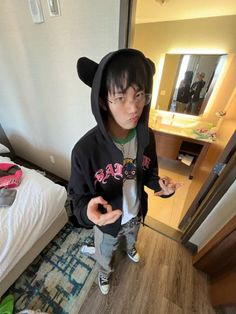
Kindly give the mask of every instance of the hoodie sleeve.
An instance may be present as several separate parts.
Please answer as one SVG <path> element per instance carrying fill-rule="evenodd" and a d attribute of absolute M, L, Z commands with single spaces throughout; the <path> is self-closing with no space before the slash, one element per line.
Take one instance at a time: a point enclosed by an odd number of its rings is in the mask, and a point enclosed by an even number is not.
<path fill-rule="evenodd" d="M 80 160 L 80 158 L 77 150 L 74 148 L 72 152 L 71 161 L 71 174 L 68 187 L 68 193 L 72 201 L 73 206 L 72 211 L 81 226 L 86 228 L 90 228 L 95 224 L 87 218 L 87 206 L 89 202 L 92 198 L 96 196 L 91 193 L 88 182 L 86 181 L 85 176 L 83 169 L 83 164 Z"/>
<path fill-rule="evenodd" d="M 151 129 L 149 133 L 150 141 L 146 151 L 147 155 L 150 159 L 150 161 L 149 168 L 144 171 L 144 185 L 151 189 L 155 192 L 159 192 L 161 189 L 159 182 L 160 176 L 159 178 L 158 171 L 158 161 L 157 157 L 156 152 L 155 138 L 152 130 Z M 163 195 L 160 197 L 164 198 L 167 198 L 173 195 L 175 193 L 173 193 L 169 195 Z"/>

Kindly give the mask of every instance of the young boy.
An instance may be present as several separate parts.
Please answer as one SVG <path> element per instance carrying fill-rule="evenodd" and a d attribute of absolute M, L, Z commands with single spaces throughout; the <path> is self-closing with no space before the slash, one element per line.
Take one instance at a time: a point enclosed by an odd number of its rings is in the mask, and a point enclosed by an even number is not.
<path fill-rule="evenodd" d="M 159 179 L 154 136 L 152 131 L 148 127 L 148 123 L 152 86 L 152 81 L 155 69 L 154 64 L 139 51 L 132 49 L 123 49 L 108 54 L 98 64 L 84 57 L 78 60 L 77 68 L 80 79 L 86 84 L 92 88 L 91 95 L 92 111 L 98 124 L 79 140 L 72 151 L 71 177 L 69 184 L 69 193 L 72 199 L 73 207 L 73 213 L 81 226 L 94 228 L 95 250 L 95 255 L 100 268 L 98 280 L 102 294 L 107 294 L 109 290 L 109 276 L 112 271 L 111 264 L 112 255 L 117 247 L 121 237 L 125 236 L 127 244 L 127 255 L 133 262 L 138 262 L 140 258 L 135 246 L 140 223 L 144 219 L 147 212 L 147 195 L 144 191 L 144 185 L 154 190 L 156 195 L 166 197 L 174 193 L 177 185 L 168 178 Z"/>

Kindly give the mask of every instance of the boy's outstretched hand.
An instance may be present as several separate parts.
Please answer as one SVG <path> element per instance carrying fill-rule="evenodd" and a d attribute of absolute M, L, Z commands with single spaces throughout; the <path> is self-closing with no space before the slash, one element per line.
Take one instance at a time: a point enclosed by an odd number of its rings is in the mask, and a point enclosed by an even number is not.
<path fill-rule="evenodd" d="M 160 178 L 159 182 L 160 186 L 162 189 L 154 194 L 157 196 L 168 195 L 169 195 L 174 193 L 177 189 L 183 185 L 182 183 L 178 183 L 174 182 L 171 178 L 167 177 L 162 177 L 164 178 Z"/>
<path fill-rule="evenodd" d="M 90 220 L 95 224 L 101 226 L 113 223 L 122 215 L 122 211 L 118 209 L 114 210 L 113 211 L 111 205 L 100 196 L 97 197 L 93 198 L 92 198 L 88 204 L 87 209 L 87 215 Z M 102 213 L 99 209 L 99 205 L 102 205 L 107 211 L 107 213 Z"/>

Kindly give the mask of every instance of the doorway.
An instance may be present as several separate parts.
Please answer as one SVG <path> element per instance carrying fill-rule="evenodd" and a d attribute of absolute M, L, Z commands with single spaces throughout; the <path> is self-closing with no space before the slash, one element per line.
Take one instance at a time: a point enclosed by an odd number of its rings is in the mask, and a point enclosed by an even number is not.
<path fill-rule="evenodd" d="M 188 167 L 184 165 L 180 164 L 178 160 L 174 161 L 166 159 L 159 158 L 159 167 L 160 175 L 167 175 L 178 181 L 182 181 L 185 185 L 177 191 L 174 198 L 166 199 L 160 199 L 153 196 L 153 192 L 147 189 L 149 196 L 149 210 L 146 222 L 148 225 L 169 236 L 174 237 L 177 232 L 177 239 L 181 233 L 178 226 L 181 220 L 187 212 L 191 205 L 213 168 L 218 158 L 223 151 L 235 128 L 236 110 L 232 108 L 236 101 L 235 92 L 234 88 L 236 83 L 236 78 L 228 66 L 228 71 L 221 83 L 221 88 L 218 94 L 218 98 L 212 106 L 210 112 L 201 113 L 199 118 L 213 122 L 217 125 L 218 129 L 217 134 L 217 141 L 212 144 L 200 166 L 196 176 L 191 182 L 188 177 Z M 168 14 L 174 10 L 171 7 L 174 2 L 167 2 L 165 7 L 160 5 L 154 10 L 148 11 L 152 14 L 150 23 L 147 9 L 138 7 L 139 5 L 144 6 L 148 6 L 149 2 L 138 0 L 133 2 L 133 9 L 130 17 L 129 42 L 127 46 L 141 50 L 145 55 L 155 61 L 155 57 L 160 55 L 157 48 L 152 48 L 157 45 L 159 50 L 163 54 L 172 52 L 166 50 L 166 43 L 168 40 L 168 25 L 165 21 L 170 20 Z M 202 34 L 199 28 L 195 27 L 199 21 L 195 19 L 191 28 L 189 36 L 186 27 L 184 33 L 185 39 L 179 35 L 175 36 L 175 41 L 171 40 L 171 45 L 179 49 L 192 50 L 201 48 L 206 50 L 210 42 L 203 39 L 210 35 L 206 33 L 207 28 L 202 27 L 204 34 Z M 220 45 L 226 48 L 222 52 L 227 54 L 227 49 L 231 44 L 235 35 L 231 38 L 219 38 L 217 32 L 217 27 L 215 33 L 211 36 L 212 42 L 216 41 Z M 211 23 L 219 25 L 224 24 L 227 17 L 222 16 L 217 18 L 211 17 L 200 20 L 201 25 Z M 186 25 L 194 16 L 188 17 L 187 9 L 182 6 L 180 11 L 185 17 L 178 22 Z M 146 21 L 142 21 L 143 25 L 135 24 L 136 17 L 134 16 L 139 12 L 144 12 Z M 215 113 L 221 108 L 222 112 L 227 112 L 228 117 L 221 119 L 216 118 Z M 154 20 L 153 12 L 158 12 L 162 19 L 158 21 Z M 196 28 L 198 33 L 194 37 Z M 232 115 L 228 116 L 228 110 Z M 173 32 L 173 25 L 170 27 Z M 195 42 L 191 40 L 195 37 Z M 155 85 L 153 92 L 155 95 Z M 223 107 L 218 105 L 223 103 Z M 220 47 L 216 45 L 215 49 Z M 203 15 L 204 10 L 201 8 Z M 235 60 L 231 61 L 235 64 Z M 158 6 L 158 1 L 155 1 Z M 172 21 L 174 20 L 172 15 Z"/>

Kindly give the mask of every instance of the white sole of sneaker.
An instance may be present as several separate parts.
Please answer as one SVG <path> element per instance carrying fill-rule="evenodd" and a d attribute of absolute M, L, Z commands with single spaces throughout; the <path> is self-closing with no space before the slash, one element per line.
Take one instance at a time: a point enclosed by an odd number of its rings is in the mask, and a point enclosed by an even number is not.
<path fill-rule="evenodd" d="M 127 253 L 127 255 L 129 258 L 131 260 L 136 263 L 138 263 L 140 261 L 140 257 L 137 258 L 139 259 L 136 259 L 131 256 Z"/>
<path fill-rule="evenodd" d="M 91 246 L 83 245 L 80 250 L 81 253 L 83 254 L 94 255 L 95 253 L 95 247 Z"/>
<path fill-rule="evenodd" d="M 98 282 L 100 290 L 103 295 L 107 295 L 109 291 L 109 287 L 106 289 L 103 288 L 105 287 L 102 287 L 100 283 L 99 279 L 98 277 Z"/>

